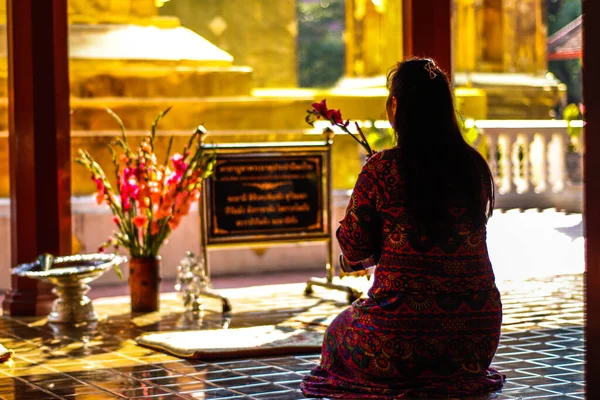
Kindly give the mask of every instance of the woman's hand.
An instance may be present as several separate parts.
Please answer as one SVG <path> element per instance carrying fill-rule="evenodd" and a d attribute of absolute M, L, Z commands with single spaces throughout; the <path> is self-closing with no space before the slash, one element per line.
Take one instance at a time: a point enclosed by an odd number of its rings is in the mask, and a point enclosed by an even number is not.
<path fill-rule="evenodd" d="M 347 277 L 345 276 L 356 277 L 362 277 L 366 276 L 369 280 L 374 273 L 375 269 L 375 267 L 371 267 L 363 270 L 352 272 L 348 272 L 340 271 L 340 278 Z"/>

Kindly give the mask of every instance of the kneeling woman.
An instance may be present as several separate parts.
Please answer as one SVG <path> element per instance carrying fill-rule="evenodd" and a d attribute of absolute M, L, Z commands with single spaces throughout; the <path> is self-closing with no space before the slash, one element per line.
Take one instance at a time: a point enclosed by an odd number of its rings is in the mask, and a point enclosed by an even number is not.
<path fill-rule="evenodd" d="M 431 59 L 412 59 L 398 64 L 389 74 L 387 112 L 397 137 L 397 146 L 374 155 L 367 162 L 359 176 L 345 216 L 337 232 L 337 237 L 343 253 L 344 270 L 358 271 L 365 266 L 376 264 L 374 281 L 367 298 L 359 300 L 339 315 L 327 329 L 323 343 L 321 363 L 302 382 L 301 389 L 306 397 L 370 399 L 464 396 L 494 391 L 501 388 L 505 378 L 489 367 L 499 342 L 503 308 L 486 246 L 486 224 L 494 206 L 494 182 L 486 161 L 464 141 L 456 117 L 451 88 L 447 77 Z"/>

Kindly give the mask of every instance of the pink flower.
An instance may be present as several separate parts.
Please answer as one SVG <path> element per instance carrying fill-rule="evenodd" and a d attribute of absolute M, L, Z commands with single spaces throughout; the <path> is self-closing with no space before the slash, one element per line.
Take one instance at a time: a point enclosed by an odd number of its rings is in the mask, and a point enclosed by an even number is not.
<path fill-rule="evenodd" d="M 97 205 L 101 205 L 105 200 L 106 196 L 106 189 L 104 183 L 101 178 L 97 178 L 94 176 L 92 176 L 92 180 L 96 183 L 97 188 L 96 201 Z"/>
<path fill-rule="evenodd" d="M 181 154 L 177 153 L 171 157 L 171 161 L 174 168 L 174 172 L 170 174 L 169 178 L 167 180 L 167 185 L 170 186 L 178 184 L 183 176 L 188 166 L 188 164 L 185 159 Z"/>
<path fill-rule="evenodd" d="M 186 167 L 187 169 L 187 164 L 182 154 L 177 153 L 171 157 L 171 161 L 176 172 L 180 174 L 184 174 Z"/>
<path fill-rule="evenodd" d="M 124 211 L 127 211 L 131 209 L 131 203 L 130 198 L 125 195 L 126 194 L 121 193 L 121 204 Z"/>
<path fill-rule="evenodd" d="M 102 179 L 98 178 L 93 178 L 97 186 L 97 191 L 100 193 L 104 193 L 105 189 L 104 183 L 103 183 Z"/>
<path fill-rule="evenodd" d="M 104 246 L 100 246 L 99 248 L 98 246 L 97 252 L 99 253 L 103 253 L 101 254 L 105 253 L 105 249 L 106 250 Z"/>
<path fill-rule="evenodd" d="M 138 195 L 139 191 L 139 187 L 135 178 L 136 170 L 132 168 L 128 167 L 124 168 L 123 172 L 120 176 L 120 183 L 121 201 L 123 209 L 127 212 L 131 207 L 131 199 L 136 199 Z"/>
<path fill-rule="evenodd" d="M 113 216 L 113 221 L 115 224 L 119 226 L 121 222 L 119 218 L 117 216 Z"/>

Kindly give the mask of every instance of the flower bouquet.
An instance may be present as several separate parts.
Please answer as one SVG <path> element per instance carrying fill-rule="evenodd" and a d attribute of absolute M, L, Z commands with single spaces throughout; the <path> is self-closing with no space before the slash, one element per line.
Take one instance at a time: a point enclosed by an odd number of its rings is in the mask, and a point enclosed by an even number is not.
<path fill-rule="evenodd" d="M 86 167 L 97 187 L 96 201 L 98 205 L 106 204 L 112 212 L 116 231 L 106 242 L 100 246 L 99 251 L 104 252 L 108 247 L 125 248 L 130 254 L 130 276 L 131 306 L 133 312 L 149 312 L 158 310 L 160 250 L 172 231 L 176 229 L 184 216 L 188 214 L 193 203 L 199 200 L 202 182 L 212 174 L 216 156 L 214 152 L 207 153 L 202 146 L 203 135 L 207 132 L 200 125 L 191 136 L 181 153 L 170 154 L 173 141 L 171 136 L 163 164 L 159 163 L 155 151 L 156 128 L 159 121 L 169 112 L 170 108 L 158 115 L 148 135 L 143 138 L 139 147 L 131 148 L 128 143 L 123 122 L 113 111 L 107 110 L 120 126 L 122 134 L 109 147 L 112 157 L 116 183 L 113 187 L 103 169 L 88 152 L 80 149 L 76 162 Z"/>
<path fill-rule="evenodd" d="M 326 98 L 320 102 L 312 104 L 312 109 L 307 111 L 305 121 L 313 127 L 315 121 L 322 118 L 325 120 L 329 121 L 332 126 L 340 128 L 343 131 L 348 134 L 364 148 L 368 157 L 372 156 L 374 152 L 371 148 L 359 124 L 355 121 L 354 123 L 358 136 L 350 131 L 349 127 L 350 123 L 350 120 L 343 120 L 340 110 L 327 109 Z"/>

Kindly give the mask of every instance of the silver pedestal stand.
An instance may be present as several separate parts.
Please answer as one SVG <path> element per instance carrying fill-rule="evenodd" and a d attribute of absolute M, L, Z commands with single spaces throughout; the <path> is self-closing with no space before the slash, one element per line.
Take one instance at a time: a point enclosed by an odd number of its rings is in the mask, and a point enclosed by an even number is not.
<path fill-rule="evenodd" d="M 55 258 L 50 255 L 40 256 L 37 261 L 27 264 L 22 264 L 14 269 L 14 274 L 48 282 L 55 285 L 53 291 L 57 296 L 47 320 L 53 323 L 75 323 L 96 321 L 98 317 L 94 310 L 91 300 L 86 295 L 90 288 L 88 284 L 98 278 L 110 268 L 117 268 L 127 260 L 123 257 L 110 254 L 87 254 L 83 255 L 75 255 Z"/>

